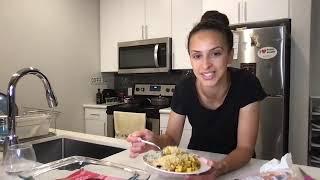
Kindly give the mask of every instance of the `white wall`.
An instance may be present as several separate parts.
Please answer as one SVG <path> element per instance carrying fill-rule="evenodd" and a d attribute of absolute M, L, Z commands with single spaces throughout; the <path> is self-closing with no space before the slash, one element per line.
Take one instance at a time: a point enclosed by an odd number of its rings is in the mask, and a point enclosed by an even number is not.
<path fill-rule="evenodd" d="M 320 85 L 319 81 L 320 69 L 320 10 L 319 12 L 320 5 L 320 1 L 318 0 L 313 0 L 312 3 L 312 11 L 311 32 L 311 38 L 312 36 L 311 43 L 311 70 L 310 68 L 311 73 L 310 90 L 310 94 L 314 96 L 320 96 Z"/>
<path fill-rule="evenodd" d="M 83 112 L 82 103 L 95 103 L 95 94 L 98 87 L 90 85 L 90 77 L 94 75 L 99 75 L 100 70 L 99 33 L 99 0 L 0 0 L 0 92 L 6 92 L 9 79 L 13 73 L 21 68 L 31 66 L 39 68 L 49 79 L 59 101 L 58 110 L 62 112 L 62 116 L 57 123 L 58 128 L 77 131 L 84 131 L 84 125 Z M 42 84 L 40 80 L 32 76 L 26 76 L 18 83 L 17 92 L 17 103 L 19 107 L 25 106 L 48 108 Z"/>
<path fill-rule="evenodd" d="M 291 82 L 290 99 L 290 111 L 289 134 L 289 150 L 292 154 L 294 163 L 303 164 L 307 164 L 308 142 L 308 121 L 309 89 L 310 81 L 309 83 L 310 75 L 310 35 L 311 13 L 311 0 L 290 0 L 290 9 L 292 21 L 292 32 L 291 55 L 291 77 L 290 84 Z"/>

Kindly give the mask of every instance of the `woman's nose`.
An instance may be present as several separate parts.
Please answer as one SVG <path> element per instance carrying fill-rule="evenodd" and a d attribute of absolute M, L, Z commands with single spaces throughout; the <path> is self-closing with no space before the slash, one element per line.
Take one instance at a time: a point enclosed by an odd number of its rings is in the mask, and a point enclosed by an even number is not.
<path fill-rule="evenodd" d="M 212 63 L 209 58 L 204 58 L 203 61 L 202 65 L 204 69 L 207 69 L 211 67 L 212 65 Z"/>

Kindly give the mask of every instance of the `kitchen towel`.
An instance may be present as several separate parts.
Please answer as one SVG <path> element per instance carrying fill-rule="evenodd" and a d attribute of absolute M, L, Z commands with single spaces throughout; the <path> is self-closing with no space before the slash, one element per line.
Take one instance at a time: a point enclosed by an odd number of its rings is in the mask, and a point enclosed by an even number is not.
<path fill-rule="evenodd" d="M 129 134 L 133 133 L 135 131 L 141 130 L 145 129 L 146 125 L 146 113 L 140 113 L 128 112 L 114 111 L 114 122 L 115 134 L 115 138 L 124 139 L 126 139 L 127 138 Z"/>

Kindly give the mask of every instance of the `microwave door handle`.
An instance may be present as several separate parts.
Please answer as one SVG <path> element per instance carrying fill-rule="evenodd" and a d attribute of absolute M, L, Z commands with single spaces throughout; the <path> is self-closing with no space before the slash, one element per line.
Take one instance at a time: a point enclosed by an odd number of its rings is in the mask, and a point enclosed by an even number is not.
<path fill-rule="evenodd" d="M 159 67 L 158 58 L 158 52 L 159 44 L 156 44 L 154 48 L 154 62 L 156 67 L 158 68 Z"/>

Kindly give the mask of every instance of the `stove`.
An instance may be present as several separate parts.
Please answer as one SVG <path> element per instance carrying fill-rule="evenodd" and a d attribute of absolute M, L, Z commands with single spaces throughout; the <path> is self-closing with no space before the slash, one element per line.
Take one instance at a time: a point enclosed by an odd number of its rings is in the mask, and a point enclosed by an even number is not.
<path fill-rule="evenodd" d="M 114 137 L 114 123 L 113 112 L 116 111 L 129 112 L 142 113 L 146 113 L 147 119 L 146 124 L 146 128 L 152 131 L 156 134 L 160 134 L 160 115 L 159 110 L 170 106 L 171 99 L 173 95 L 174 91 L 175 85 L 150 84 L 135 84 L 133 99 L 134 99 L 134 102 L 116 105 L 107 107 L 107 116 L 108 123 L 107 121 L 108 135 L 110 137 Z M 169 101 L 160 105 L 155 105 L 152 102 L 153 98 L 157 98 L 160 96 L 167 98 Z"/>

